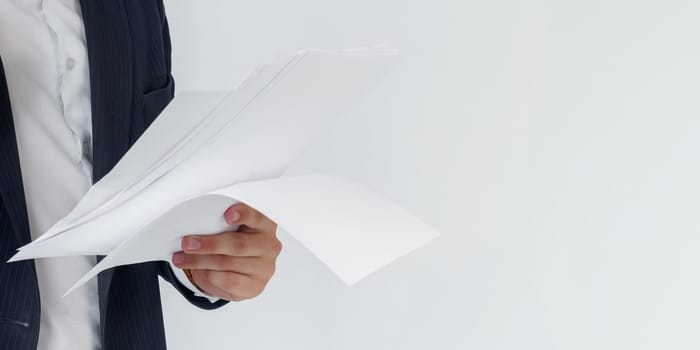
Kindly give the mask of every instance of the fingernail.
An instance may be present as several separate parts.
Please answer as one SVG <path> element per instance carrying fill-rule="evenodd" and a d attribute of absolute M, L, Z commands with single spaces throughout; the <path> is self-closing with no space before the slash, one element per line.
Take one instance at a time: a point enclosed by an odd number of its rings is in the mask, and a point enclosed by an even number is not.
<path fill-rule="evenodd" d="M 198 239 L 190 237 L 186 237 L 184 247 L 187 250 L 192 251 L 197 250 L 201 248 L 201 243 Z"/>
<path fill-rule="evenodd" d="M 231 222 L 235 222 L 239 220 L 240 218 L 240 213 L 236 210 L 232 210 L 230 216 L 230 218 Z"/>
<path fill-rule="evenodd" d="M 184 263 L 185 258 L 184 253 L 180 252 L 178 252 L 173 255 L 172 260 L 173 264 L 174 264 L 177 266 L 182 265 L 180 264 Z"/>

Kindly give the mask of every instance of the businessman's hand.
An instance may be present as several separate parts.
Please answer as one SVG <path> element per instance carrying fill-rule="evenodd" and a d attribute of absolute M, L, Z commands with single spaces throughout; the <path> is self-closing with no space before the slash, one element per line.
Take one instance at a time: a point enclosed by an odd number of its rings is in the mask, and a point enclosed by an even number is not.
<path fill-rule="evenodd" d="M 232 225 L 239 225 L 238 231 L 206 236 L 188 236 L 182 239 L 182 252 L 174 253 L 172 260 L 176 267 L 190 270 L 193 281 L 200 289 L 213 296 L 232 301 L 240 301 L 256 297 L 261 293 L 275 272 L 276 260 L 282 249 L 282 245 L 276 236 L 277 225 L 259 212 L 244 204 L 240 203 L 229 207 L 224 214 L 226 221 Z"/>

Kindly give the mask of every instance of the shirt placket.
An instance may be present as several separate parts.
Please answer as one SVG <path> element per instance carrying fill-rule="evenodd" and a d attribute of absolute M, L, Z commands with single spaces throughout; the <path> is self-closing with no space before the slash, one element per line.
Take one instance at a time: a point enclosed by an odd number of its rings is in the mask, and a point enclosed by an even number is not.
<path fill-rule="evenodd" d="M 62 42 L 66 39 L 58 34 L 56 18 L 55 13 L 56 9 L 55 6 L 61 6 L 53 0 L 40 0 L 39 6 L 42 17 L 50 33 L 54 47 L 56 60 L 54 63 L 56 65 L 58 76 L 56 87 L 56 97 L 60 107 L 64 123 L 66 127 L 71 133 L 74 140 L 75 148 L 75 161 L 79 162 L 87 181 L 91 182 L 92 165 L 91 167 L 92 145 L 89 115 L 81 115 L 87 112 L 75 107 L 78 102 L 70 98 L 71 94 L 66 92 L 76 87 L 68 86 L 70 75 L 76 74 L 76 69 L 78 65 L 75 57 L 69 52 L 67 43 Z"/>

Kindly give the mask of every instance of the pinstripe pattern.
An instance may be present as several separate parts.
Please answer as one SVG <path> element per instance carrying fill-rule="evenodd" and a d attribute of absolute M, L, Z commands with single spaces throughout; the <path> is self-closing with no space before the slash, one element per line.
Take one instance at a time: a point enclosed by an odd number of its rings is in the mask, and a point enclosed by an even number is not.
<path fill-rule="evenodd" d="M 37 280 L 33 262 L 29 261 L 16 264 L 0 264 L 0 349 L 35 349 L 37 345 L 40 316 L 40 307 Z M 12 234 L 12 226 L 6 211 L 0 208 L 0 261 L 7 261 L 14 252 L 18 242 Z"/>
<path fill-rule="evenodd" d="M 29 241 L 29 228 L 20 173 L 19 163 L 9 99 L 8 89 L 3 67 L 0 59 L 0 162 L 1 166 L 0 171 L 0 262 L 6 262 L 14 252 L 20 241 Z M 40 311 L 38 288 L 35 269 L 33 262 L 23 262 L 16 264 L 0 264 L 0 349 L 33 349 L 37 347 Z M 27 335 L 37 333 L 37 338 Z"/>
<path fill-rule="evenodd" d="M 29 226 L 28 221 L 26 204 L 24 197 L 19 160 L 9 97 L 8 87 L 1 59 L 0 60 L 0 163 L 4 166 L 0 174 L 0 195 L 5 202 L 12 205 L 7 205 L 6 209 L 10 217 L 16 238 L 21 241 L 25 241 L 30 239 Z"/>
<path fill-rule="evenodd" d="M 170 70 L 170 40 L 162 0 L 80 0 L 85 23 L 92 91 L 94 179 L 98 180 L 112 168 L 155 117 L 172 100 L 174 88 Z M 179 290 L 193 305 L 207 309 L 215 309 L 227 303 L 222 301 L 212 304 L 207 299 L 197 297 L 185 287 L 178 283 L 166 262 L 153 262 L 115 268 L 100 275 L 99 279 L 102 344 L 104 350 L 157 350 L 166 348 L 158 281 L 158 275 L 162 276 Z M 7 85 L 0 60 L 0 260 L 6 262 L 19 246 L 29 242 L 29 230 Z M 34 264 L 30 261 L 0 265 L 0 350 L 36 350 L 40 319 L 40 302 Z"/>

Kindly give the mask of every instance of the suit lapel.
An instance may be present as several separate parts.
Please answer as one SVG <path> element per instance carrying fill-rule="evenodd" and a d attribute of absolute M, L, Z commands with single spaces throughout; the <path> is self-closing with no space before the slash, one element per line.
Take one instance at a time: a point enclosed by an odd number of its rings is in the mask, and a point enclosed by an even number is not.
<path fill-rule="evenodd" d="M 90 72 L 93 129 L 93 178 L 96 182 L 109 172 L 129 148 L 129 135 L 133 93 L 132 78 L 133 71 L 131 37 L 128 19 L 123 0 L 80 0 L 85 25 Z"/>
<path fill-rule="evenodd" d="M 133 92 L 132 77 L 133 70 L 131 36 L 127 14 L 123 0 L 81 0 L 81 7 L 85 26 L 90 73 L 93 132 L 93 181 L 97 182 L 113 168 L 130 146 L 129 134 Z M 101 334 L 104 339 L 108 298 L 114 270 L 111 269 L 100 274 L 98 278 L 99 303 L 101 318 Z"/>
<path fill-rule="evenodd" d="M 30 234 L 20 165 L 8 88 L 3 66 L 1 59 L 0 62 L 0 179 L 0 195 L 13 225 L 13 230 L 20 244 L 23 245 L 30 242 Z"/>

